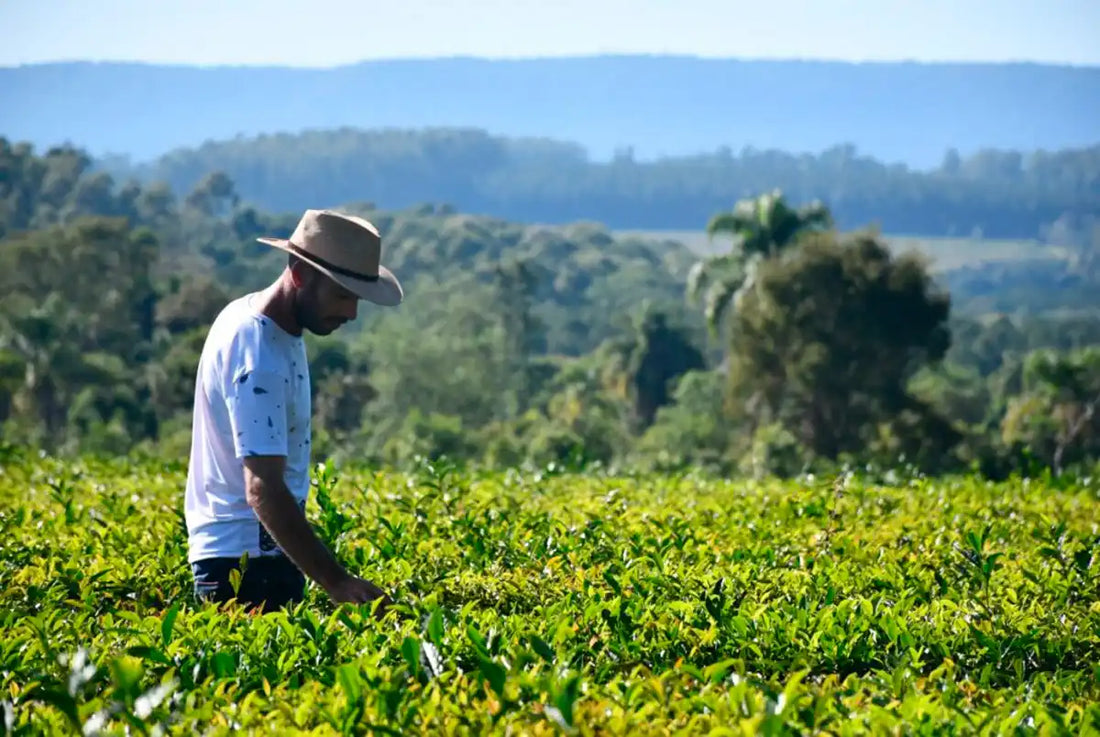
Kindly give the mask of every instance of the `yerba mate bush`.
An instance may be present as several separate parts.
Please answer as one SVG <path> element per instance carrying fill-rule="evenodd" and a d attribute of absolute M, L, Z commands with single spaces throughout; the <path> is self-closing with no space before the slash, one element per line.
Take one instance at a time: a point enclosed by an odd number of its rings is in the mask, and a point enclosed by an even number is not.
<path fill-rule="evenodd" d="M 308 514 L 344 562 L 393 593 L 407 616 L 375 620 L 366 609 L 334 608 L 316 588 L 296 610 L 255 617 L 234 606 L 197 608 L 191 599 L 182 514 L 183 467 L 130 459 L 65 462 L 7 451 L 0 477 L 0 722 L 5 733 L 211 734 L 312 731 L 319 734 L 420 733 L 631 734 L 1100 733 L 1100 504 L 1095 486 L 1049 482 L 913 481 L 885 487 L 853 478 L 731 483 L 681 476 L 610 477 L 561 473 L 461 475 L 428 466 L 414 477 L 346 468 L 318 467 Z"/>

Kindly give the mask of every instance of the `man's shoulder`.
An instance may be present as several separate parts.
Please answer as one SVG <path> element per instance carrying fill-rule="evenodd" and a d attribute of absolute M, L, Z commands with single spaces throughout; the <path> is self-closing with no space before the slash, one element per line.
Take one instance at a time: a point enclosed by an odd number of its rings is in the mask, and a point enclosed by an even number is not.
<path fill-rule="evenodd" d="M 286 375 L 289 370 L 288 365 L 296 355 L 292 350 L 294 342 L 285 338 L 275 326 L 271 318 L 255 310 L 250 300 L 251 294 L 235 299 L 224 307 L 214 321 L 208 335 L 205 350 L 209 359 L 215 363 L 226 378 L 238 379 L 241 374 L 254 372 Z"/>
<path fill-rule="evenodd" d="M 258 344 L 261 328 L 257 319 L 251 313 L 248 303 L 248 295 L 233 299 L 221 309 L 209 326 L 203 347 L 201 361 L 209 368 L 222 368 L 227 362 L 231 364 L 250 351 L 250 346 Z"/>
<path fill-rule="evenodd" d="M 249 300 L 252 295 L 239 296 L 226 304 L 211 323 L 206 342 L 216 348 L 229 348 L 240 343 L 258 339 L 262 332 L 261 316 L 257 315 L 251 308 Z"/>

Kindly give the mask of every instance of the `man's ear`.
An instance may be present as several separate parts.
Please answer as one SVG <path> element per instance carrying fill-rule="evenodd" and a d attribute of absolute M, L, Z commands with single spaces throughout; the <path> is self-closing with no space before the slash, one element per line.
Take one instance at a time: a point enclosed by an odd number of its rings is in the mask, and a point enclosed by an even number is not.
<path fill-rule="evenodd" d="M 297 289 L 303 288 L 308 282 L 310 269 L 307 264 L 300 260 L 296 260 L 287 266 L 292 285 Z"/>

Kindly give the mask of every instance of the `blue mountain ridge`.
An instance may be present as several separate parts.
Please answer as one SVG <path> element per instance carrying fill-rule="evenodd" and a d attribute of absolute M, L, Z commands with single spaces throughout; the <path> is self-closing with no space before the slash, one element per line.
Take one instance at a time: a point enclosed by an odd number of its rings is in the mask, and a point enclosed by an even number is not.
<path fill-rule="evenodd" d="M 123 155 L 142 162 L 176 149 L 242 136 L 351 126 L 358 128 L 456 126 L 479 127 L 497 135 L 546 137 L 578 143 L 597 161 L 626 149 L 639 160 L 747 147 L 816 152 L 845 142 L 878 159 L 919 168 L 935 167 L 952 147 L 964 155 L 984 148 L 1053 149 L 1091 145 L 1100 139 L 1100 68 L 1031 64 L 865 63 L 715 59 L 652 55 L 503 60 L 464 58 L 376 61 L 325 69 L 265 67 L 195 67 L 124 63 L 67 62 L 0 68 L 0 135 L 46 147 L 69 141 L 96 156 Z"/>

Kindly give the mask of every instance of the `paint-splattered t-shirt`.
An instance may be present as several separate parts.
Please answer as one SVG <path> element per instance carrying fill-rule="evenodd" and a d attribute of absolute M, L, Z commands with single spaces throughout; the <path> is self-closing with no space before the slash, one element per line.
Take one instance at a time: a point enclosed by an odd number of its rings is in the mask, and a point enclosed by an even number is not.
<path fill-rule="evenodd" d="M 253 306 L 257 293 L 234 299 L 214 320 L 204 344 L 196 377 L 190 462 L 185 495 L 185 515 L 189 537 L 189 561 L 208 558 L 273 555 L 280 552 L 246 501 L 242 458 L 251 455 L 286 456 L 286 484 L 303 509 L 309 494 L 310 433 L 311 429 L 310 378 L 303 338 L 289 334 Z"/>

